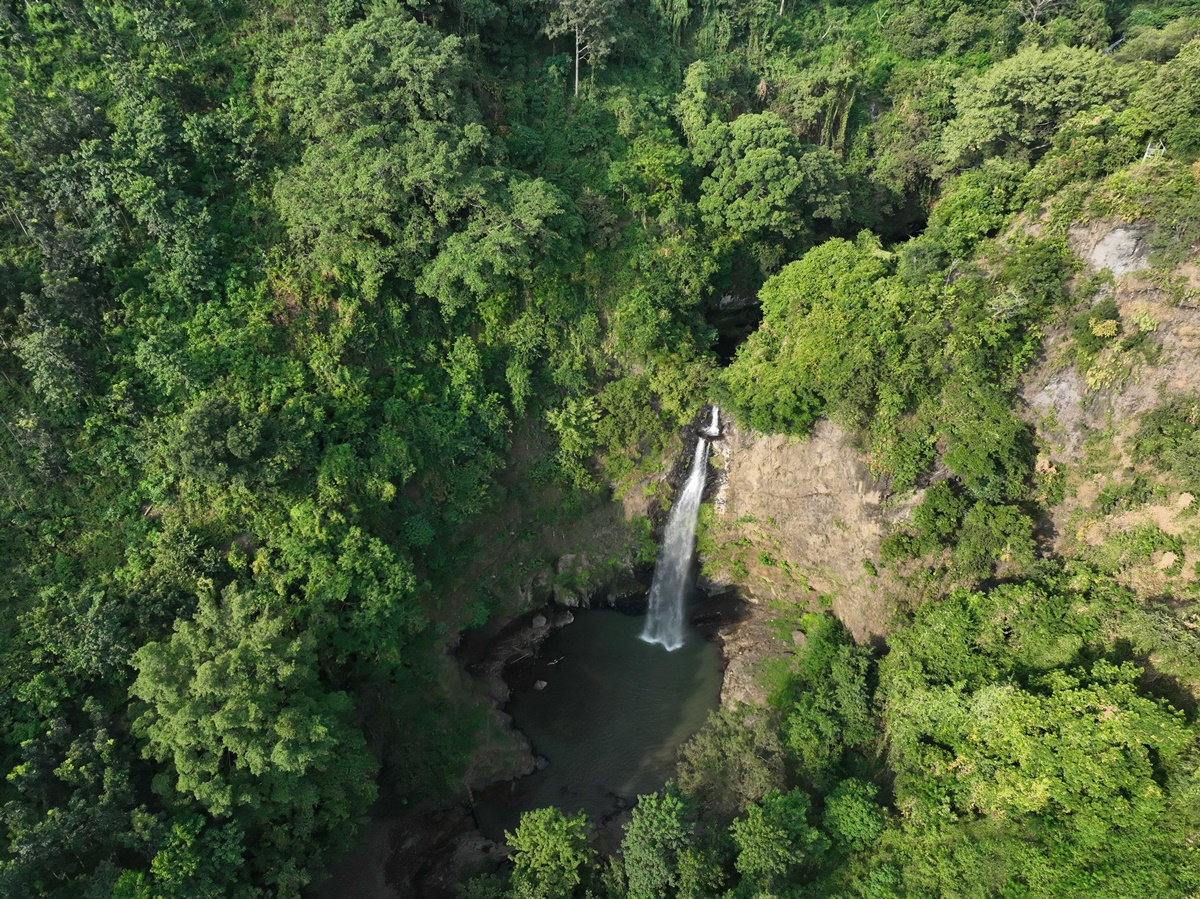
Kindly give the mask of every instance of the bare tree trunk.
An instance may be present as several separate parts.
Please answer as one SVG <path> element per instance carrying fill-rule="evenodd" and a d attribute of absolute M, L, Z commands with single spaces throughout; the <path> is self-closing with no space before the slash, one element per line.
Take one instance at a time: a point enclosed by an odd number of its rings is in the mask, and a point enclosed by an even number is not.
<path fill-rule="evenodd" d="M 575 32 L 575 81 L 574 90 L 576 99 L 579 94 L 579 79 L 580 57 L 580 36 L 579 27 L 576 25 Z"/>

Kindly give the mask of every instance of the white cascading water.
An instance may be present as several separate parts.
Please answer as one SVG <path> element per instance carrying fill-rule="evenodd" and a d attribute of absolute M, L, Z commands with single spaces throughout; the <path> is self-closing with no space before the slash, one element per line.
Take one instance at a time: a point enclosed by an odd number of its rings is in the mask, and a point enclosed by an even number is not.
<path fill-rule="evenodd" d="M 701 437 L 698 441 L 688 478 L 670 511 L 659 556 L 653 576 L 646 622 L 640 638 L 646 642 L 660 644 L 670 652 L 683 646 L 684 608 L 691 571 L 691 566 L 699 507 L 706 481 L 709 441 Z M 719 434 L 718 410 L 714 405 L 710 425 L 702 432 L 711 438 Z"/>

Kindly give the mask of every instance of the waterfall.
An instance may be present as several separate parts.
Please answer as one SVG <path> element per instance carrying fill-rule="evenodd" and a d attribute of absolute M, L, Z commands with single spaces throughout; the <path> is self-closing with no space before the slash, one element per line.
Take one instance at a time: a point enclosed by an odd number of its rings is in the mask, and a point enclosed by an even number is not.
<path fill-rule="evenodd" d="M 683 646 L 684 606 L 690 577 L 697 517 L 707 475 L 708 439 L 699 437 L 691 468 L 686 482 L 669 513 L 662 546 L 653 576 L 646 622 L 640 638 L 646 642 L 660 644 L 670 652 Z M 714 405 L 710 424 L 702 433 L 710 438 L 719 434 L 718 412 Z"/>

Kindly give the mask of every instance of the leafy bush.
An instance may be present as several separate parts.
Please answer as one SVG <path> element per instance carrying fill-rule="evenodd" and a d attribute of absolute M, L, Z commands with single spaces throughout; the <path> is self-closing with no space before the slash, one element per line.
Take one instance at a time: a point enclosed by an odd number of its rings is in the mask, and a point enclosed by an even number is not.
<path fill-rule="evenodd" d="M 1192 401 L 1176 398 L 1144 415 L 1134 440 L 1134 458 L 1139 462 L 1153 466 L 1156 470 L 1169 475 L 1185 490 L 1200 493 L 1200 405 Z"/>
<path fill-rule="evenodd" d="M 879 790 L 872 784 L 856 778 L 849 778 L 840 782 L 826 798 L 822 821 L 825 830 L 839 849 L 859 852 L 869 847 L 882 833 L 885 821 L 883 811 L 875 800 Z"/>
<path fill-rule="evenodd" d="M 978 502 L 972 507 L 963 520 L 960 534 L 952 556 L 955 570 L 971 578 L 987 577 L 997 563 L 1004 562 L 1019 566 L 1027 566 L 1033 563 L 1034 542 L 1032 536 L 1032 520 L 1017 507 L 1009 505 L 995 505 L 985 502 Z"/>
<path fill-rule="evenodd" d="M 569 899 L 583 882 L 588 873 L 594 852 L 587 843 L 587 819 L 583 813 L 568 817 L 556 808 L 543 808 L 522 814 L 515 832 L 505 832 L 505 840 L 513 849 L 513 885 L 518 895 L 532 899 Z"/>

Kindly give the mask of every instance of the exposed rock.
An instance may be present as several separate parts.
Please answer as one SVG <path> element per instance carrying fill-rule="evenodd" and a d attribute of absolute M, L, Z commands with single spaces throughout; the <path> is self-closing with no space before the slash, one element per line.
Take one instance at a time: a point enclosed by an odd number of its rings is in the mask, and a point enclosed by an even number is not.
<path fill-rule="evenodd" d="M 549 765 L 549 761 L 545 756 L 537 755 L 534 759 L 534 769 L 537 771 L 545 770 Z"/>
<path fill-rule="evenodd" d="M 721 296 L 718 301 L 717 306 L 720 311 L 725 312 L 738 311 L 755 307 L 761 304 L 756 294 L 737 294 L 729 293 Z"/>
<path fill-rule="evenodd" d="M 1158 568 L 1165 570 L 1170 568 L 1176 564 L 1178 560 L 1178 557 L 1176 553 L 1171 551 L 1166 551 L 1163 554 L 1157 565 Z"/>
<path fill-rule="evenodd" d="M 493 864 L 493 860 L 504 852 L 498 844 L 487 838 L 477 829 L 469 829 L 447 838 L 436 850 L 437 863 L 429 865 L 421 872 L 414 887 L 417 895 L 426 896 L 449 896 L 456 895 L 459 885 L 468 878 Z"/>
<path fill-rule="evenodd" d="M 544 680 L 540 680 L 535 681 L 533 685 L 534 690 L 541 691 L 545 689 L 549 684 Z"/>
<path fill-rule="evenodd" d="M 573 590 L 563 586 L 557 585 L 554 589 L 554 601 L 560 605 L 570 608 L 578 608 L 583 606 L 582 597 Z"/>
<path fill-rule="evenodd" d="M 555 615 L 552 623 L 555 628 L 560 628 L 568 625 L 574 622 L 575 618 L 572 612 L 565 610 Z"/>
<path fill-rule="evenodd" d="M 877 579 L 863 564 L 863 559 L 877 560 L 880 543 L 891 522 L 906 517 L 919 496 L 889 503 L 888 483 L 874 476 L 846 433 L 834 423 L 819 420 L 811 437 L 803 442 L 782 436 L 764 436 L 730 426 L 725 437 L 729 446 L 727 527 L 760 538 L 764 548 L 742 558 L 750 574 L 750 590 L 764 598 L 806 601 L 810 597 L 804 582 L 819 594 L 833 594 L 833 609 L 859 642 L 885 633 L 890 615 Z M 803 575 L 803 581 L 791 576 L 793 572 Z"/>
<path fill-rule="evenodd" d="M 728 481 L 728 475 L 732 452 L 729 442 L 723 439 L 716 439 L 713 444 L 713 449 L 720 461 L 714 460 L 710 463 L 710 467 L 717 467 L 715 482 L 713 497 L 713 506 L 715 514 L 720 517 L 725 515 L 727 507 L 729 490 Z"/>
<path fill-rule="evenodd" d="M 549 622 L 544 614 L 539 613 L 533 617 L 531 624 L 533 628 L 538 629 L 545 628 Z"/>
<path fill-rule="evenodd" d="M 791 634 L 792 643 L 799 648 L 805 647 L 807 643 L 807 637 L 801 630 L 794 630 Z"/>
<path fill-rule="evenodd" d="M 1150 229 L 1148 225 L 1138 223 L 1114 226 L 1106 222 L 1098 222 L 1085 226 L 1077 226 L 1071 229 L 1070 240 L 1072 248 L 1096 271 L 1108 269 L 1118 278 L 1128 273 L 1147 268 L 1149 249 L 1146 239 Z"/>
<path fill-rule="evenodd" d="M 556 572 L 560 575 L 572 574 L 584 571 L 588 565 L 588 560 L 586 554 L 582 553 L 570 553 L 564 555 L 559 558 L 556 566 Z"/>
<path fill-rule="evenodd" d="M 553 592 L 554 601 L 560 605 L 570 608 L 586 607 L 588 603 L 588 591 L 586 586 L 589 564 L 588 556 L 583 552 L 563 554 L 558 560 L 555 567 L 556 576 Z"/>
<path fill-rule="evenodd" d="M 1052 447 L 1052 454 L 1069 459 L 1081 455 L 1084 442 L 1091 432 L 1107 430 L 1114 422 L 1131 422 L 1138 415 L 1158 405 L 1165 394 L 1192 393 L 1200 382 L 1200 309 L 1177 304 L 1172 297 L 1158 287 L 1133 275 L 1120 280 L 1113 295 L 1122 318 L 1129 322 L 1137 316 L 1148 317 L 1155 322 L 1153 337 L 1164 349 L 1156 365 L 1145 364 L 1137 354 L 1124 354 L 1122 364 L 1129 367 L 1111 386 L 1089 389 L 1085 375 L 1072 366 L 1065 368 L 1055 348 L 1066 345 L 1069 338 L 1065 325 L 1049 329 L 1044 339 L 1045 355 L 1024 377 L 1020 395 L 1026 406 L 1026 417 Z"/>
<path fill-rule="evenodd" d="M 697 578 L 697 588 L 709 598 L 713 598 L 725 595 L 734 590 L 735 586 L 731 583 L 715 580 L 702 575 Z"/>
<path fill-rule="evenodd" d="M 766 659 L 780 655 L 784 647 L 773 636 L 765 622 L 773 616 L 762 603 L 750 600 L 746 617 L 721 630 L 719 634 L 726 663 L 721 692 L 721 705 L 731 706 L 741 702 L 761 702 L 765 700 L 765 696 L 758 683 L 757 677 L 760 663 Z"/>

